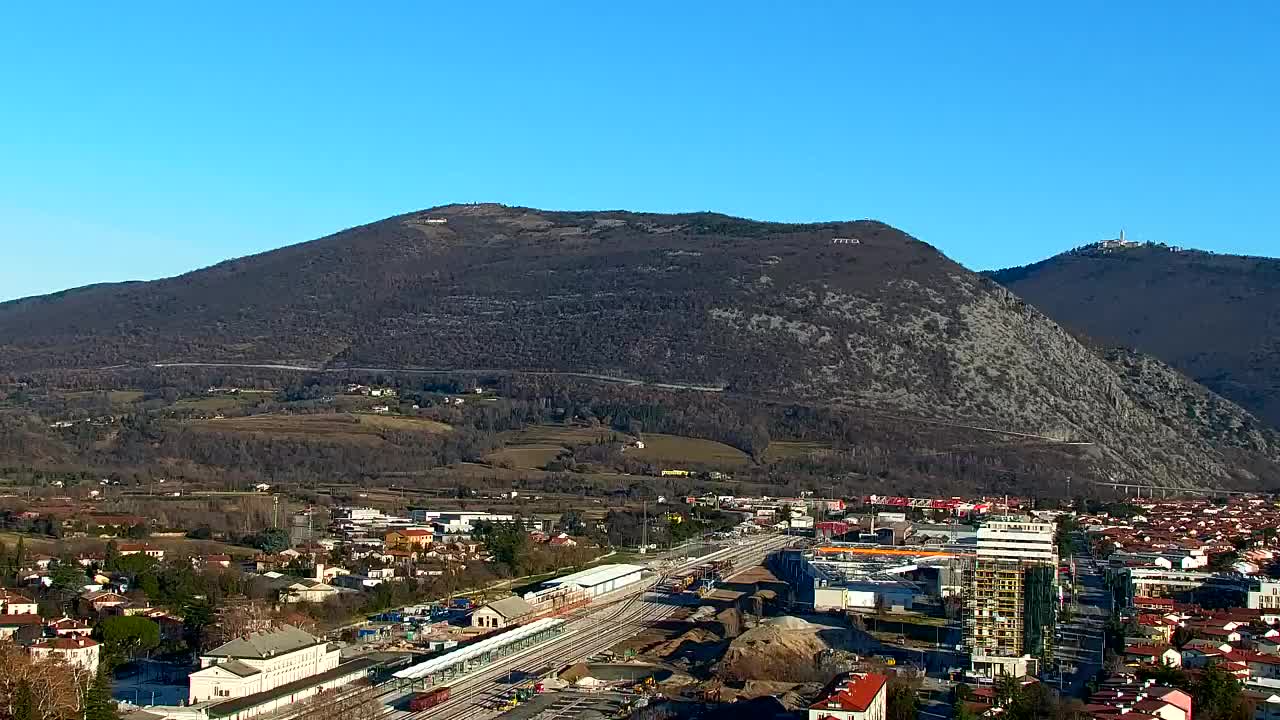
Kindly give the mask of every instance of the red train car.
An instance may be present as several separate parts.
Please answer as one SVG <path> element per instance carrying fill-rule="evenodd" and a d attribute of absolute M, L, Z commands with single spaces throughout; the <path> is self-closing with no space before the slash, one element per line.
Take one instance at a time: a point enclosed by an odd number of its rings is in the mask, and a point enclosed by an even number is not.
<path fill-rule="evenodd" d="M 450 696 L 450 687 L 442 687 L 427 692 L 419 693 L 412 697 L 408 706 L 409 710 L 415 712 L 425 710 L 438 705 L 448 700 Z"/>

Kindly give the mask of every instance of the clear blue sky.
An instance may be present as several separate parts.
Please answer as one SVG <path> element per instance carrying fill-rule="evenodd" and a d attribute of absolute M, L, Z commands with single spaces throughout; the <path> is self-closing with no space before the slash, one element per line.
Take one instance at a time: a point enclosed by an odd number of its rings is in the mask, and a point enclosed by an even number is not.
<path fill-rule="evenodd" d="M 404 211 L 452 202 L 492 201 L 554 209 L 712 210 L 762 219 L 797 221 L 873 217 L 900 226 L 976 270 L 1027 262 L 1128 229 L 1129 236 L 1228 252 L 1280 255 L 1280 3 L 1274 2 L 746 2 L 646 2 L 631 3 L 374 3 L 378 11 L 356 12 L 352 3 L 15 3 L 0 10 L 0 299 L 95 282 L 158 277 L 314 237 Z"/>

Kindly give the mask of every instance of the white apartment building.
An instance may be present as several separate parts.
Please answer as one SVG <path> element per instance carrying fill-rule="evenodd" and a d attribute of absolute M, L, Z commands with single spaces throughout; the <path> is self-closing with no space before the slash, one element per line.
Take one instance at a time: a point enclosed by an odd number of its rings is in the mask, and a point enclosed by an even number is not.
<path fill-rule="evenodd" d="M 200 657 L 201 669 L 189 675 L 189 703 L 243 697 L 266 691 L 335 669 L 339 665 L 340 651 L 323 640 L 292 626 L 285 626 L 277 631 L 252 635 L 229 642 Z"/>
<path fill-rule="evenodd" d="M 1253 587 L 1247 593 L 1246 607 L 1250 609 L 1271 610 L 1280 610 L 1280 580 L 1262 579 L 1255 582 Z"/>
<path fill-rule="evenodd" d="M 29 648 L 29 652 L 33 659 L 60 658 L 71 666 L 80 668 L 90 673 L 97 673 L 100 656 L 100 646 L 98 642 L 83 636 L 59 637 L 51 638 L 34 643 Z"/>

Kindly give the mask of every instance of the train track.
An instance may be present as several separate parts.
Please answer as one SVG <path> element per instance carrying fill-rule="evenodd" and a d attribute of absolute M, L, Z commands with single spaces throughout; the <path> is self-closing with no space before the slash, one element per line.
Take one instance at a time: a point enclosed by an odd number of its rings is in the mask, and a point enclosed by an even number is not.
<path fill-rule="evenodd" d="M 662 581 L 665 574 L 646 583 L 644 588 L 608 607 L 601 617 L 588 616 L 574 622 L 563 636 L 507 658 L 499 665 L 485 669 L 450 685 L 453 695 L 449 701 L 418 713 L 394 713 L 386 717 L 390 720 L 486 720 L 505 711 L 503 696 L 509 688 L 498 681 L 518 667 L 540 667 L 546 664 L 571 664 L 583 661 L 635 634 L 636 630 L 660 621 L 673 614 L 677 606 L 648 598 L 650 590 Z M 770 551 L 790 544 L 792 539 L 781 537 L 768 537 L 758 542 L 726 549 L 721 558 L 736 561 L 751 560 L 753 564 L 762 560 Z M 670 569 L 667 573 L 673 573 L 707 561 L 710 555 Z"/>
<path fill-rule="evenodd" d="M 649 595 L 666 576 L 715 559 L 722 559 L 757 564 L 770 552 L 794 543 L 795 537 L 771 535 L 756 541 L 719 550 L 706 556 L 686 561 L 661 571 L 659 576 L 618 592 L 616 597 L 599 599 L 585 610 L 567 615 L 564 633 L 550 640 L 507 656 L 495 663 L 449 682 L 452 697 L 443 703 L 422 711 L 397 710 L 392 706 L 414 693 L 388 682 L 375 697 L 386 706 L 375 720 L 485 720 L 506 711 L 501 699 L 510 687 L 501 680 L 518 668 L 538 668 L 549 664 L 558 666 L 580 662 L 611 647 L 645 627 L 670 617 L 678 606 Z M 293 715 L 283 715 L 272 720 L 288 720 Z"/>

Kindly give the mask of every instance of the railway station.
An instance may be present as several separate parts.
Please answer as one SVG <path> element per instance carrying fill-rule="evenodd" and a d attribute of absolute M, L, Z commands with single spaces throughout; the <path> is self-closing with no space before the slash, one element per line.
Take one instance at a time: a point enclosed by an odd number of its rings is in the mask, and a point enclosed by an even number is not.
<path fill-rule="evenodd" d="M 457 677 L 488 665 L 495 661 L 548 640 L 564 632 L 565 621 L 560 618 L 544 618 L 482 640 L 396 672 L 392 676 L 399 687 L 406 689 L 423 689 L 452 680 Z"/>

